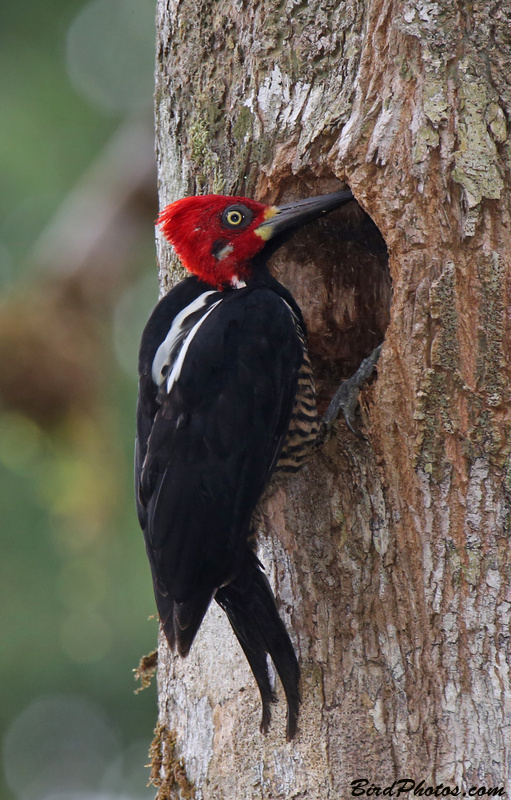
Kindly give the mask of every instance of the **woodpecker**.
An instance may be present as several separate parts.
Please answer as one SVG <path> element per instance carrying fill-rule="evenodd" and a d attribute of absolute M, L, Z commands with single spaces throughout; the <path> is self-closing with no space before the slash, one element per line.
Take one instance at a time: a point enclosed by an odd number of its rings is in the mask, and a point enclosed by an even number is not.
<path fill-rule="evenodd" d="M 136 452 L 135 457 L 137 508 L 151 568 L 158 612 L 169 646 L 186 657 L 212 599 L 224 610 L 252 669 L 262 700 L 261 732 L 268 731 L 271 704 L 275 699 L 268 672 L 267 655 L 271 656 L 287 699 L 287 740 L 296 734 L 300 699 L 298 662 L 289 636 L 277 610 L 272 591 L 257 556 L 252 520 L 256 506 L 274 474 L 297 471 L 321 438 L 322 428 L 316 409 L 314 384 L 307 348 L 307 331 L 301 311 L 289 291 L 268 273 L 267 258 L 296 228 L 354 199 L 349 190 L 273 207 L 246 198 L 211 195 L 181 199 L 165 207 L 156 221 L 190 274 L 159 301 L 144 330 L 140 346 Z M 330 425 L 338 409 L 330 408 Z"/>

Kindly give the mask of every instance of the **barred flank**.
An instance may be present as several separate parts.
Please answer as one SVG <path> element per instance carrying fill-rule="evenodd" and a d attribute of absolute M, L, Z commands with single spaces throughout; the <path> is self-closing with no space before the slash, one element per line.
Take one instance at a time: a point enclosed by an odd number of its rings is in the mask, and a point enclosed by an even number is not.
<path fill-rule="evenodd" d="M 317 411 L 314 379 L 305 341 L 298 325 L 297 330 L 304 349 L 304 358 L 299 374 L 297 390 L 297 394 L 291 416 L 288 434 L 274 474 L 296 472 L 301 468 L 313 451 L 317 442 L 320 429 L 319 419 Z"/>

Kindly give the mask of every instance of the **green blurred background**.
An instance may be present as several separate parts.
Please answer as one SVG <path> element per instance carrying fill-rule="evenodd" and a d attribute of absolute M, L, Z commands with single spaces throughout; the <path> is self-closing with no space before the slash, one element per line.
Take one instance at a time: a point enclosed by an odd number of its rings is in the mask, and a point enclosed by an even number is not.
<path fill-rule="evenodd" d="M 155 685 L 136 696 L 133 672 L 141 656 L 155 648 L 157 629 L 149 571 L 132 501 L 132 468 L 137 346 L 144 322 L 158 295 L 154 248 L 154 220 L 157 210 L 152 117 L 155 0 L 4 0 L 0 7 L 0 161 L 0 516 L 2 548 L 0 558 L 0 657 L 2 772 L 0 797 L 10 800 L 136 800 L 155 796 L 144 767 L 156 717 Z"/>

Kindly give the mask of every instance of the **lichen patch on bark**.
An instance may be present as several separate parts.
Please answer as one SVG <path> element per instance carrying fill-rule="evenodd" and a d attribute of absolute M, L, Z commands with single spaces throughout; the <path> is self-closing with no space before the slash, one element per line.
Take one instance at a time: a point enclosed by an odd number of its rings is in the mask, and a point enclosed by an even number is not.
<path fill-rule="evenodd" d="M 157 668 L 158 654 L 158 650 L 156 649 L 149 654 L 142 657 L 137 668 L 133 670 L 135 679 L 140 682 L 140 686 L 135 691 L 135 693 L 139 693 L 150 686 L 152 679 L 156 672 Z"/>
<path fill-rule="evenodd" d="M 176 756 L 176 750 L 177 734 L 166 727 L 164 723 L 159 722 L 155 730 L 153 741 L 149 752 L 151 772 L 150 781 L 157 789 L 156 800 L 196 800 L 195 788 L 186 775 L 186 769 L 183 759 Z"/>

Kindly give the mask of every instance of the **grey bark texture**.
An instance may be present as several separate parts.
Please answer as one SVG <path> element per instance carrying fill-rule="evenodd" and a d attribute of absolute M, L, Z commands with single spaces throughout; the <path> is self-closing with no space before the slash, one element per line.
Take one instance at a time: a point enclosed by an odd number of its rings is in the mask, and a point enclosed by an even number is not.
<path fill-rule="evenodd" d="M 385 336 L 376 382 L 362 393 L 363 419 L 368 441 L 358 441 L 340 422 L 328 444 L 296 477 L 268 494 L 258 516 L 262 556 L 300 658 L 303 704 L 297 739 L 285 742 L 285 706 L 280 685 L 269 736 L 259 734 L 260 705 L 254 679 L 222 612 L 213 606 L 186 661 L 172 655 L 160 639 L 158 678 L 160 719 L 152 763 L 160 797 L 194 797 L 200 800 L 299 798 L 319 800 L 352 797 L 351 781 L 364 778 L 383 788 L 402 778 L 468 792 L 473 787 L 511 787 L 510 584 L 511 407 L 510 402 L 510 191 L 508 120 L 511 115 L 511 6 L 503 0 L 457 4 L 443 0 L 241 0 L 159 0 L 156 107 L 160 205 L 191 193 L 242 194 L 273 203 L 330 191 L 347 183 L 384 236 L 389 252 L 388 270 L 382 255 L 337 239 L 346 219 L 339 211 L 300 234 L 274 260 L 272 268 L 305 310 L 322 405 L 337 383 Z M 179 275 L 169 246 L 158 240 L 163 289 Z"/>

